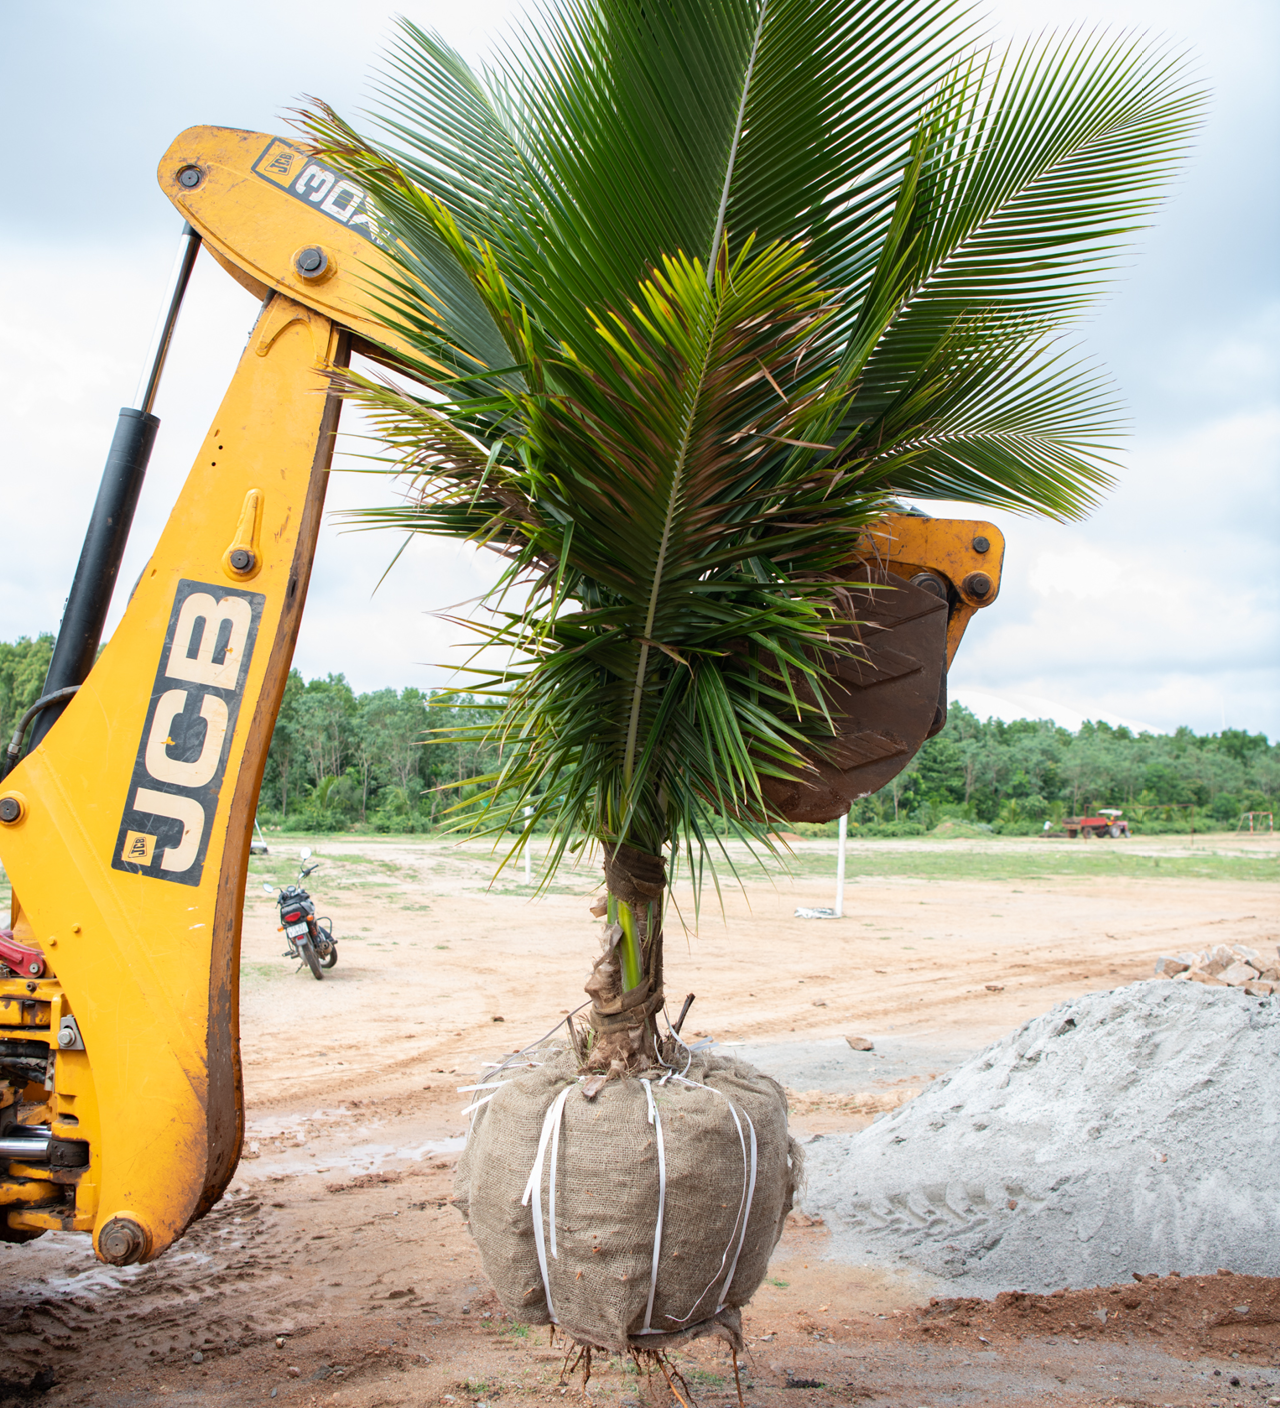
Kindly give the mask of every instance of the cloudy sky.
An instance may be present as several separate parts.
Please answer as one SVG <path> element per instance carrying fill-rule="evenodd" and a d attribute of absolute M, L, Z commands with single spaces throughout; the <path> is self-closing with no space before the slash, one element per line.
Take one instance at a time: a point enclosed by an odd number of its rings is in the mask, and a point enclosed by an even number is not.
<path fill-rule="evenodd" d="M 1063 526 L 1001 516 L 1009 547 L 1001 599 L 972 625 L 953 675 L 953 692 L 984 715 L 1107 718 L 1156 729 L 1240 727 L 1280 737 L 1280 494 L 1276 475 L 1280 429 L 1280 282 L 1276 270 L 1278 8 L 1268 0 L 998 0 L 985 9 L 993 34 L 1014 36 L 1081 23 L 1128 26 L 1187 46 L 1215 97 L 1187 171 L 1111 297 L 1081 334 L 1085 350 L 1109 366 L 1133 417 L 1118 489 L 1087 523 Z M 70 0 L 23 6 L 3 4 L 0 96 L 10 143 L 0 207 L 0 484 L 6 529 L 0 568 L 0 640 L 56 628 L 118 408 L 132 402 L 181 224 L 154 181 L 156 161 L 181 129 L 204 123 L 285 133 L 288 110 L 311 93 L 357 115 L 396 11 L 368 0 L 223 0 L 215 7 L 159 0 Z M 459 635 L 431 614 L 482 591 L 493 566 L 467 547 L 417 541 L 374 595 L 396 542 L 329 524 L 324 531 L 296 662 L 307 676 L 342 670 L 357 689 L 444 683 Z M 129 582 L 147 556 L 230 376 L 257 306 L 205 256 L 201 256 L 156 410 L 163 422 L 122 578 Z M 475 55 L 513 10 L 505 0 L 422 1 L 402 12 Z M 330 486 L 330 509 L 377 502 L 390 492 L 379 479 L 339 472 Z M 351 438 L 337 462 L 355 466 L 362 444 Z"/>

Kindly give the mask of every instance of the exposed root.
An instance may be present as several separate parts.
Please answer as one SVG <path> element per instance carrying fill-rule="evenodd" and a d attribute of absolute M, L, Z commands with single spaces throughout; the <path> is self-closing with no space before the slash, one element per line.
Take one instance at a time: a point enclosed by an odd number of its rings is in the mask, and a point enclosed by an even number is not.
<path fill-rule="evenodd" d="M 672 1361 L 663 1352 L 655 1352 L 653 1356 L 665 1378 L 672 1393 L 679 1401 L 682 1408 L 692 1408 L 693 1395 L 686 1380 Z M 686 1397 L 679 1392 L 675 1385 L 674 1379 L 678 1379 L 684 1388 Z"/>
<path fill-rule="evenodd" d="M 559 1382 L 562 1387 L 566 1385 L 569 1376 L 582 1364 L 584 1372 L 582 1387 L 584 1394 L 590 1377 L 592 1347 L 569 1339 L 560 1374 Z M 578 1354 L 574 1358 L 575 1348 Z"/>
<path fill-rule="evenodd" d="M 653 1371 L 656 1365 L 679 1408 L 698 1408 L 696 1396 L 672 1355 L 695 1340 L 710 1336 L 725 1341 L 731 1353 L 739 1408 L 745 1408 L 738 1356 L 744 1351 L 739 1310 L 726 1308 L 715 1317 L 676 1333 L 630 1338 L 626 1348 L 637 1373 L 644 1378 L 643 1392 L 650 1403 L 668 1402 L 654 1386 Z M 556 1343 L 557 1329 L 566 1351 L 558 1383 L 566 1389 L 568 1377 L 581 1368 L 584 1395 L 591 1375 L 594 1354 L 599 1353 L 608 1357 L 618 1353 L 618 1347 L 577 1338 L 554 1326 L 551 1343 Z"/>
<path fill-rule="evenodd" d="M 652 1373 L 655 1366 L 660 1371 L 667 1386 L 681 1408 L 698 1408 L 697 1400 L 688 1382 L 674 1361 L 665 1351 L 637 1348 L 633 1346 L 628 1351 L 638 1374 L 644 1376 L 647 1395 L 651 1401 L 655 1401 Z M 560 1387 L 568 1387 L 568 1378 L 578 1370 L 582 1370 L 581 1391 L 585 1397 L 592 1370 L 593 1354 L 598 1347 L 569 1338 L 559 1378 Z M 734 1370 L 740 1408 L 745 1408 L 738 1369 L 736 1349 L 733 1353 Z"/>

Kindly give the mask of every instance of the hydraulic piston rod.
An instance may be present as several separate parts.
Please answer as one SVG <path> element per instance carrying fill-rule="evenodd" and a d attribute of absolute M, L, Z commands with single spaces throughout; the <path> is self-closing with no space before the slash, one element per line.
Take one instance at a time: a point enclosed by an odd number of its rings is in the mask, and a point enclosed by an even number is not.
<path fill-rule="evenodd" d="M 50 1132 L 47 1126 L 41 1127 L 33 1126 L 31 1135 L 11 1135 L 0 1139 L 0 1158 L 39 1162 L 47 1160 L 49 1154 Z"/>
<path fill-rule="evenodd" d="M 156 345 L 140 397 L 140 407 L 121 410 L 42 693 L 45 697 L 82 684 L 93 666 L 159 423 L 151 411 L 183 298 L 200 244 L 200 235 L 187 223 L 166 313 L 158 329 Z M 32 726 L 31 749 L 40 743 L 67 705 L 58 701 L 43 709 Z"/>

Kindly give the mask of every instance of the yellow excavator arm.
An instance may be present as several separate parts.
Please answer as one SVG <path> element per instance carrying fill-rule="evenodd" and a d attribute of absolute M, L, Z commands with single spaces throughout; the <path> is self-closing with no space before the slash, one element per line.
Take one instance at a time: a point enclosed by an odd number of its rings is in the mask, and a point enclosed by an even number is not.
<path fill-rule="evenodd" d="M 0 1170 L 0 1240 L 24 1241 L 50 1228 L 92 1232 L 98 1256 L 117 1265 L 153 1259 L 217 1201 L 236 1168 L 244 1128 L 237 1017 L 240 932 L 251 833 L 263 771 L 306 596 L 340 406 L 327 376 L 357 348 L 386 361 L 405 349 L 369 314 L 391 274 L 379 212 L 360 186 L 301 146 L 267 134 L 201 127 L 182 133 L 159 163 L 159 183 L 189 224 L 189 267 L 199 240 L 232 276 L 265 301 L 244 353 L 160 539 L 108 644 L 93 661 L 157 420 L 149 412 L 178 300 L 176 296 L 142 407 L 124 410 L 25 756 L 18 737 L 0 791 L 0 856 L 13 888 L 10 933 L 0 936 Z M 933 696 L 972 613 L 996 598 L 1003 541 L 991 525 L 890 515 L 866 537 L 865 558 L 938 603 L 931 659 L 916 685 L 929 707 L 879 762 L 896 771 L 938 723 Z M 885 685 L 912 675 L 900 662 L 880 670 Z"/>

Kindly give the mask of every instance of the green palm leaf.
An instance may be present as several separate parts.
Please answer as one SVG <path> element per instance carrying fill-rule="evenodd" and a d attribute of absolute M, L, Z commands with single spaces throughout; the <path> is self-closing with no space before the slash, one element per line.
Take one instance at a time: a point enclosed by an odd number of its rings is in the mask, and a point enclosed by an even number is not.
<path fill-rule="evenodd" d="M 407 477 L 408 502 L 362 516 L 365 523 L 470 539 L 504 553 L 509 563 L 479 638 L 515 663 L 477 679 L 482 696 L 500 701 L 501 766 L 488 783 L 483 823 L 500 831 L 527 805 L 554 826 L 553 860 L 585 837 L 652 856 L 681 849 L 700 868 L 714 848 L 717 816 L 758 838 L 771 817 L 761 780 L 804 766 L 805 745 L 830 734 L 820 653 L 831 648 L 831 581 L 892 494 L 956 498 L 1064 517 L 1082 516 L 1106 485 L 1119 412 L 1104 377 L 1061 350 L 1062 331 L 1090 306 L 1175 169 L 1201 103 L 1177 57 L 1127 38 L 1081 33 L 996 55 L 973 48 L 968 12 L 948 0 L 571 0 L 534 18 L 491 70 L 475 71 L 437 37 L 404 24 L 380 81 L 376 133 L 363 136 L 322 105 L 308 119 L 327 155 L 362 179 L 385 214 L 397 278 L 373 310 L 417 356 L 404 368 L 426 385 L 420 396 L 356 375 L 345 383 L 389 446 L 388 468 Z M 630 973 L 659 953 L 660 915 L 620 905 Z M 514 587 L 527 596 L 519 611 L 501 607 Z"/>

